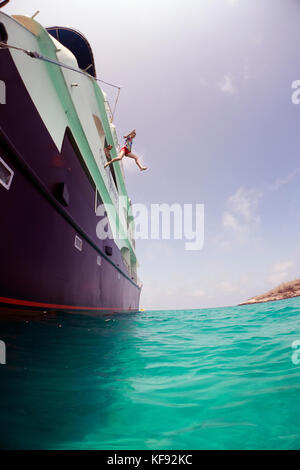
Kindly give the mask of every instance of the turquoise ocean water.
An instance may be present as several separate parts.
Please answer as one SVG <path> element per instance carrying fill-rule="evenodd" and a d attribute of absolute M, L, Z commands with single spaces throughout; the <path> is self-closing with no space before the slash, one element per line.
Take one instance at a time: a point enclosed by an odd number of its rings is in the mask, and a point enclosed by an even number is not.
<path fill-rule="evenodd" d="M 7 343 L 7 365 L 0 365 L 0 448 L 41 449 L 300 449 L 300 366 L 292 362 L 292 342 L 300 339 L 300 298 L 251 306 L 179 311 L 153 311 L 96 318 L 79 315 L 47 315 L 37 319 L 0 319 L 0 338 Z"/>

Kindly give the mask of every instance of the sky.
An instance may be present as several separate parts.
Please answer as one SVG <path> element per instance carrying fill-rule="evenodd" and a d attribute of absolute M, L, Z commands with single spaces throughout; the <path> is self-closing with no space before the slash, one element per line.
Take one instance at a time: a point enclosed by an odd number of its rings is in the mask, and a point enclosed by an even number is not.
<path fill-rule="evenodd" d="M 185 251 L 185 240 L 137 240 L 137 253 L 140 265 L 139 275 L 143 282 L 141 307 L 147 309 L 187 309 L 233 305 L 273 288 L 280 283 L 300 277 L 300 184 L 300 106 L 292 103 L 292 82 L 300 78 L 300 0 L 109 0 L 77 2 L 54 0 L 13 0 L 2 10 L 9 14 L 26 14 L 31 16 L 39 9 L 37 19 L 44 27 L 58 25 L 72 27 L 81 31 L 88 39 L 93 49 L 98 77 L 122 87 L 114 122 L 120 138 L 134 128 L 138 131 L 133 150 L 150 169 L 141 173 L 130 158 L 125 161 L 126 185 L 133 203 L 154 204 L 204 204 L 204 245 L 200 251 Z M 113 105 L 115 89 L 103 87 Z"/>

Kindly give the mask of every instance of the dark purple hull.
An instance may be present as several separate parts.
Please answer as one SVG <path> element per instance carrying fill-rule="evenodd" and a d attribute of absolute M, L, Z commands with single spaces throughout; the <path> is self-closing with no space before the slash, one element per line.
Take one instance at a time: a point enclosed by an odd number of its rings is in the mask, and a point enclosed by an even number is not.
<path fill-rule="evenodd" d="M 0 158 L 14 173 L 10 188 L 0 185 L 1 226 L 0 231 L 1 258 L 0 263 L 0 304 L 15 307 L 72 311 L 99 312 L 138 310 L 139 306 L 140 288 L 127 272 L 119 249 L 113 240 L 99 240 L 96 235 L 96 226 L 99 220 L 95 213 L 95 189 L 83 160 L 73 140 L 71 132 L 67 130 L 64 139 L 62 150 L 58 150 L 34 105 L 13 62 L 9 51 L 3 49 L 0 53 L 1 80 L 6 82 L 6 105 L 0 105 Z M 83 242 L 81 251 L 75 247 L 76 236 Z M 61 187 L 65 188 L 67 202 L 62 198 Z"/>

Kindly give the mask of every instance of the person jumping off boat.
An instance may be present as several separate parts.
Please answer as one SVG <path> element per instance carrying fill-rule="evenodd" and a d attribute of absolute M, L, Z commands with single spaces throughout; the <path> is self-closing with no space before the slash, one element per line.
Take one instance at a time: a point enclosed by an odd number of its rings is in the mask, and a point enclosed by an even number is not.
<path fill-rule="evenodd" d="M 125 142 L 125 144 L 121 149 L 118 156 L 111 160 L 106 163 L 105 162 L 104 168 L 113 163 L 116 161 L 118 161 L 122 160 L 124 156 L 126 156 L 134 159 L 137 165 L 140 169 L 142 171 L 147 170 L 147 167 L 143 167 L 140 162 L 139 157 L 131 152 L 132 146 L 132 142 L 136 135 L 136 130 L 132 130 L 127 136 L 124 136 Z"/>

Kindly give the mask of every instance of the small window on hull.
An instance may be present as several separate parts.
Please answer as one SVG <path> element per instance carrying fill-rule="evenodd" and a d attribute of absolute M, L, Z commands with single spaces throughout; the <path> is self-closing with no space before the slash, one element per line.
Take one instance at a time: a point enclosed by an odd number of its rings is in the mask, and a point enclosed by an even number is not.
<path fill-rule="evenodd" d="M 60 203 L 67 207 L 69 205 L 70 201 L 70 197 L 67 185 L 63 182 L 59 183 L 58 183 L 55 188 L 55 195 L 57 199 L 58 199 Z"/>
<path fill-rule="evenodd" d="M 5 189 L 9 190 L 11 185 L 14 174 L 13 170 L 10 169 L 8 165 L 4 162 L 4 161 L 0 156 L 0 184 L 5 187 Z"/>
<path fill-rule="evenodd" d="M 75 248 L 79 251 L 82 251 L 82 245 L 83 247 L 82 239 L 80 239 L 76 234 L 74 244 Z"/>
<path fill-rule="evenodd" d="M 8 35 L 5 27 L 3 23 L 0 23 L 0 41 L 6 43 L 8 39 Z M 1 8 L 1 3 L 0 6 Z"/>

